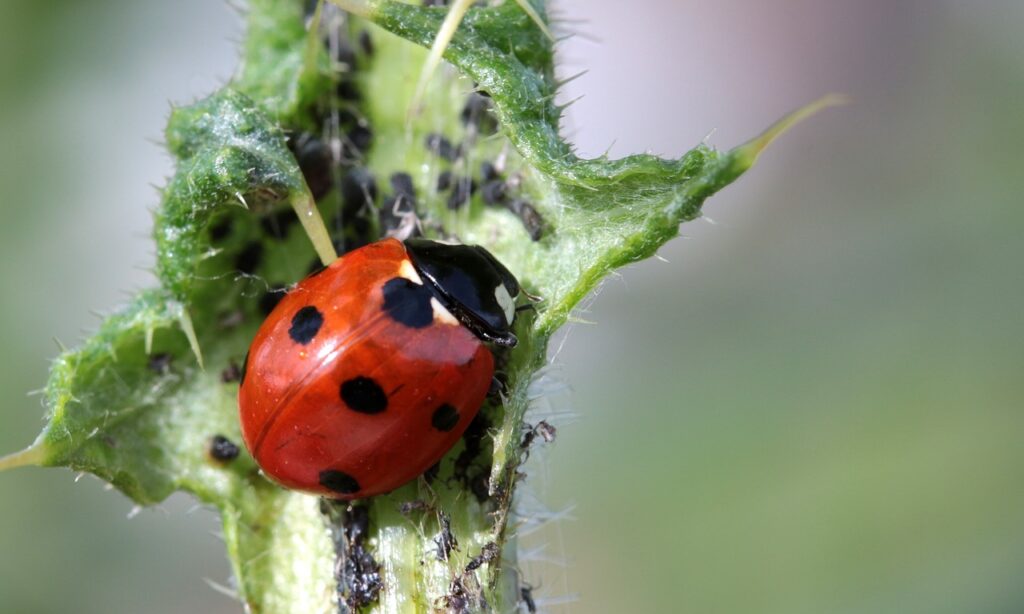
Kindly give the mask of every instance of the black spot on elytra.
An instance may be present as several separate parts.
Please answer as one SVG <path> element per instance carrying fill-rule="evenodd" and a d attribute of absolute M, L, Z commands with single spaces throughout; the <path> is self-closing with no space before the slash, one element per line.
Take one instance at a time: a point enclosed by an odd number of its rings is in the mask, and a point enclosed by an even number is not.
<path fill-rule="evenodd" d="M 388 400 L 384 391 L 376 381 L 368 377 L 358 376 L 342 383 L 340 390 L 340 397 L 351 410 L 366 414 L 376 414 L 382 412 L 387 408 Z"/>
<path fill-rule="evenodd" d="M 344 472 L 336 470 L 325 470 L 320 472 L 318 478 L 320 485 L 334 492 L 345 495 L 351 495 L 357 493 L 361 488 L 357 480 L 352 476 Z"/>
<path fill-rule="evenodd" d="M 226 437 L 217 433 L 210 440 L 208 444 L 208 453 L 213 460 L 220 462 L 228 462 L 238 457 L 240 450 L 238 446 Z"/>
<path fill-rule="evenodd" d="M 291 321 L 291 325 L 288 332 L 291 339 L 297 343 L 304 345 L 308 344 L 316 335 L 319 331 L 323 323 L 323 314 L 314 306 L 308 305 L 296 312 Z"/>
<path fill-rule="evenodd" d="M 422 328 L 428 326 L 433 320 L 433 310 L 431 304 L 432 293 L 426 286 L 402 277 L 395 277 L 384 284 L 383 291 L 383 309 L 393 320 L 410 328 Z"/>
<path fill-rule="evenodd" d="M 247 274 L 253 274 L 259 265 L 261 261 L 263 253 L 263 245 L 258 241 L 253 241 L 246 246 L 237 256 L 235 262 L 235 268 L 241 272 Z"/>
<path fill-rule="evenodd" d="M 443 432 L 448 432 L 455 428 L 459 421 L 460 416 L 457 410 L 452 405 L 445 403 L 435 410 L 432 416 L 431 421 L 432 426 L 436 429 Z"/>

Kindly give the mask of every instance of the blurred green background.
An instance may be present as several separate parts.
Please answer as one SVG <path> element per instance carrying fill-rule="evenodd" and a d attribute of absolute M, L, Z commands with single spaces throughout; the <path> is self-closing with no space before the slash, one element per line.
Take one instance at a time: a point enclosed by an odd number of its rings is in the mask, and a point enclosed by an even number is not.
<path fill-rule="evenodd" d="M 832 90 L 848 93 L 855 104 L 812 119 L 773 147 L 750 174 L 707 204 L 708 220 L 690 223 L 656 260 L 632 267 L 605 285 L 569 332 L 555 346 L 553 375 L 537 410 L 556 412 L 558 442 L 534 454 L 524 500 L 524 571 L 544 609 L 557 612 L 1010 613 L 1024 611 L 1024 248 L 1020 142 L 1024 141 L 1024 4 L 1017 1 L 873 0 L 855 3 L 813 1 L 564 0 L 553 3 L 569 29 L 585 34 L 562 44 L 563 74 L 590 69 L 562 94 L 567 100 L 586 93 L 571 109 L 566 129 L 584 153 L 653 151 L 676 156 L 703 138 L 725 148 L 751 137 L 782 113 Z M 157 145 L 170 101 L 184 102 L 208 92 L 232 74 L 239 28 L 235 10 L 211 0 L 168 2 L 4 0 L 0 13 L 0 273 L 6 292 L 0 307 L 0 451 L 15 450 L 32 440 L 41 425 L 41 400 L 24 394 L 44 384 L 54 336 L 70 346 L 99 322 L 88 310 L 107 310 L 150 281 L 149 211 L 171 163 Z M 0 611 L 21 613 L 238 612 L 239 607 L 203 582 L 229 583 L 214 515 L 181 495 L 130 518 L 133 504 L 96 481 L 61 470 L 24 469 L 0 475 Z"/>

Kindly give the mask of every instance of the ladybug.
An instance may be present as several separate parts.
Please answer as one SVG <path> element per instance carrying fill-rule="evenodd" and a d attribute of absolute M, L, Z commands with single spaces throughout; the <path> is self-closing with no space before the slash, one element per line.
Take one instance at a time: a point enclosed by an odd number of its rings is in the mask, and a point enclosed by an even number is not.
<path fill-rule="evenodd" d="M 489 346 L 512 347 L 518 341 L 511 331 L 520 284 L 507 268 L 483 247 L 445 244 L 423 239 L 385 239 L 351 251 L 302 281 L 279 302 L 258 330 L 244 363 L 239 395 L 240 422 L 245 445 L 266 474 L 286 487 L 337 499 L 355 499 L 388 492 L 415 478 L 437 462 L 456 443 L 480 409 L 493 379 L 495 361 Z"/>

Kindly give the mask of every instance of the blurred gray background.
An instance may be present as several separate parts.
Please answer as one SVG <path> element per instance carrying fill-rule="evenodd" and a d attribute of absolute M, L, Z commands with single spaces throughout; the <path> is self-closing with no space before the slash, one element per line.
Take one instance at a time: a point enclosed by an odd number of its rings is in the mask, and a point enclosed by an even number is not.
<path fill-rule="evenodd" d="M 544 608 L 558 612 L 1005 613 L 1024 611 L 1024 384 L 1024 295 L 1020 147 L 1024 139 L 1024 3 L 1008 0 L 812 1 L 561 0 L 553 4 L 568 29 L 584 34 L 562 44 L 563 75 L 590 70 L 562 93 L 566 100 L 585 94 L 571 109 L 565 131 L 586 154 L 650 151 L 675 157 L 705 137 L 722 148 L 742 143 L 784 113 L 829 91 L 849 93 L 855 104 L 811 119 L 775 145 L 743 180 L 707 203 L 707 219 L 687 224 L 656 260 L 631 267 L 605 285 L 570 332 L 555 358 L 556 378 L 573 389 L 545 400 L 554 410 L 571 409 L 579 418 L 561 428 L 555 446 L 534 455 L 526 507 L 539 500 L 562 521 L 527 528 L 524 570 Z M 0 273 L 6 292 L 0 307 L 0 451 L 15 450 L 32 440 L 41 425 L 41 401 L 24 393 L 43 385 L 56 338 L 70 346 L 99 322 L 88 310 L 108 310 L 151 281 L 150 210 L 171 164 L 158 145 L 170 101 L 187 102 L 210 91 L 233 73 L 240 27 L 235 10 L 218 1 L 4 0 L 0 13 Z M 215 516 L 181 496 L 129 518 L 132 504 L 97 481 L 61 470 L 24 469 L 0 475 L 0 611 L 24 613 L 239 612 L 239 607 L 203 582 L 228 582 Z"/>

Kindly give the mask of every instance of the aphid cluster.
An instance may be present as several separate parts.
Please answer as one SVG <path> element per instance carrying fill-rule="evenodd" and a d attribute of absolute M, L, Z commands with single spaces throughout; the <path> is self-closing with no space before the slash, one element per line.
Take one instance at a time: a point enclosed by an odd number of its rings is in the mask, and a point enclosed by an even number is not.
<path fill-rule="evenodd" d="M 335 572 L 339 611 L 355 611 L 376 601 L 384 585 L 380 573 L 380 565 L 367 547 L 366 540 L 369 533 L 370 518 L 367 507 L 360 505 L 345 505 L 324 499 L 320 504 L 321 513 L 331 520 L 330 525 L 337 557 Z"/>
<path fill-rule="evenodd" d="M 439 173 L 436 188 L 437 192 L 445 198 L 449 210 L 458 210 L 470 204 L 473 197 L 478 194 L 481 201 L 485 206 L 506 208 L 520 219 L 532 240 L 538 241 L 546 230 L 544 221 L 533 205 L 520 193 L 518 177 L 506 178 L 503 173 L 503 164 L 485 160 L 479 164 L 477 169 L 466 172 L 465 144 L 454 145 L 446 136 L 436 133 L 425 136 L 424 144 L 430 156 L 442 164 L 451 165 Z M 469 97 L 461 115 L 471 141 L 483 127 L 490 128 L 485 118 L 494 119 L 489 111 L 490 99 L 474 92 Z"/>

